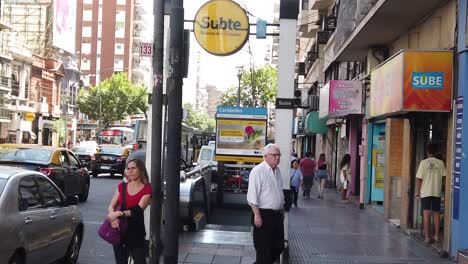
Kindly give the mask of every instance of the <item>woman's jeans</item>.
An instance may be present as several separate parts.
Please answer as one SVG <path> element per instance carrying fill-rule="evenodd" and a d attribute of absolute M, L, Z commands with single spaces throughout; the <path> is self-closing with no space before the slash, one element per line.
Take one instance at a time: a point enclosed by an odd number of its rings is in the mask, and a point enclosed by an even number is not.
<path fill-rule="evenodd" d="M 134 264 L 146 264 L 145 248 L 132 248 L 127 246 L 123 244 L 121 244 L 117 246 L 112 247 L 114 248 L 114 254 L 116 262 L 116 264 L 128 264 L 128 259 L 130 254 L 131 254 L 133 261 Z"/>
<path fill-rule="evenodd" d="M 291 188 L 293 196 L 293 204 L 297 207 L 298 196 L 299 188 L 300 187 L 291 186 Z"/>

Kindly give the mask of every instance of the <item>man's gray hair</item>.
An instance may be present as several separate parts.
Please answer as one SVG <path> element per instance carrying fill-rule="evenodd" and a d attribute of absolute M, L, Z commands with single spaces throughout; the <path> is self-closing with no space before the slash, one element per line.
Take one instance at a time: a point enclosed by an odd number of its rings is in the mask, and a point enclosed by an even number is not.
<path fill-rule="evenodd" d="M 273 143 L 271 143 L 267 144 L 264 148 L 264 157 L 268 152 L 269 154 L 270 150 L 274 148 L 278 150 L 278 151 L 280 150 L 278 146 L 277 145 Z"/>

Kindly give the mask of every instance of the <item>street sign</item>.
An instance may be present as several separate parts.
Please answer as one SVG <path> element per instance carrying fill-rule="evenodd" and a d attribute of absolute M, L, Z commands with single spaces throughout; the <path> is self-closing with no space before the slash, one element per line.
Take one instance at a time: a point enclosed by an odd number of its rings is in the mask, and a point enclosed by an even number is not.
<path fill-rule="evenodd" d="M 240 50 L 246 42 L 249 36 L 249 19 L 244 9 L 235 2 L 228 0 L 213 0 L 206 3 L 198 10 L 193 23 L 194 32 L 196 39 L 202 48 L 213 55 L 221 56 L 225 56 L 233 54 Z"/>
<path fill-rule="evenodd" d="M 152 57 L 153 55 L 153 43 L 142 43 L 140 47 L 140 55 L 144 57 Z"/>
<path fill-rule="evenodd" d="M 257 39 L 266 39 L 266 35 L 267 21 L 259 19 L 257 22 L 256 27 L 256 35 Z"/>
<path fill-rule="evenodd" d="M 294 109 L 295 103 L 295 98 L 276 98 L 276 109 Z"/>
<path fill-rule="evenodd" d="M 35 113 L 29 112 L 25 114 L 25 120 L 30 122 L 34 121 L 35 117 Z"/>

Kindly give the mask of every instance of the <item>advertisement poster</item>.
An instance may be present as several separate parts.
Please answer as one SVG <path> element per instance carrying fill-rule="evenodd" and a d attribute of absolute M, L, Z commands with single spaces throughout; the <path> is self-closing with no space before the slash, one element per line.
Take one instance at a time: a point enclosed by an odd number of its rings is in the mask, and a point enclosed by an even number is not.
<path fill-rule="evenodd" d="M 362 114 L 362 82 L 358 81 L 330 80 L 329 111 L 329 117 L 342 117 L 351 114 Z"/>
<path fill-rule="evenodd" d="M 419 51 L 405 51 L 404 85 L 403 109 L 406 111 L 416 110 L 433 111 L 451 111 L 452 78 L 453 51 L 429 51 L 425 52 Z"/>
<path fill-rule="evenodd" d="M 77 5 L 76 0 L 54 0 L 54 13 L 53 36 L 53 46 L 64 50 L 70 53 L 75 54 L 75 44 L 76 22 L 76 7 Z"/>
<path fill-rule="evenodd" d="M 385 159 L 384 150 L 382 149 L 374 149 L 373 152 L 373 166 L 375 170 L 375 175 L 374 180 L 375 180 L 374 184 L 375 188 L 384 188 L 384 184 L 385 166 Z"/>
<path fill-rule="evenodd" d="M 232 161 L 259 162 L 263 160 L 263 149 L 265 145 L 267 137 L 267 108 L 253 108 L 231 107 L 220 106 L 217 111 L 216 154 L 216 160 L 221 161 Z"/>

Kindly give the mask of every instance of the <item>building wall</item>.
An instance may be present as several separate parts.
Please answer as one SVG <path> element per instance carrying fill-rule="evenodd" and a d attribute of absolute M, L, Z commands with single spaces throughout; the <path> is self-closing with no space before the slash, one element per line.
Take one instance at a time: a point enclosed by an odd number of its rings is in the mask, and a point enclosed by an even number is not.
<path fill-rule="evenodd" d="M 456 18 L 456 1 L 452 0 L 437 10 L 421 24 L 416 26 L 393 43 L 391 47 L 391 53 L 393 54 L 402 49 L 449 49 L 454 47 L 454 34 Z"/>

